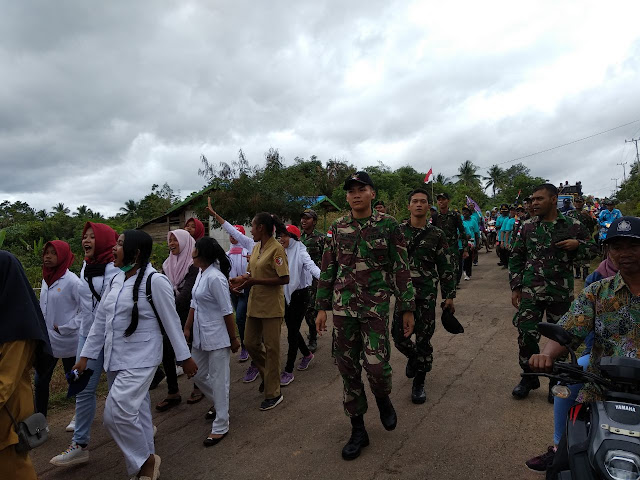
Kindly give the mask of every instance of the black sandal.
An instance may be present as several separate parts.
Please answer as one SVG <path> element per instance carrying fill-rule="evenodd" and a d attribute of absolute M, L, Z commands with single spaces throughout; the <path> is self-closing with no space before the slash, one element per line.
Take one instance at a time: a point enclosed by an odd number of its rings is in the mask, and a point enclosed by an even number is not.
<path fill-rule="evenodd" d="M 205 419 L 210 420 L 212 420 L 216 418 L 216 415 L 215 406 L 212 406 L 208 411 L 205 416 Z"/>
<path fill-rule="evenodd" d="M 169 410 L 171 408 L 176 406 L 181 403 L 181 397 L 176 397 L 178 398 L 166 398 L 155 407 L 157 411 L 162 412 Z"/>
<path fill-rule="evenodd" d="M 215 445 L 221 441 L 226 435 L 228 432 L 224 434 L 222 434 L 222 437 L 218 438 L 213 438 L 207 437 L 203 442 L 203 443 L 205 447 L 209 447 Z"/>

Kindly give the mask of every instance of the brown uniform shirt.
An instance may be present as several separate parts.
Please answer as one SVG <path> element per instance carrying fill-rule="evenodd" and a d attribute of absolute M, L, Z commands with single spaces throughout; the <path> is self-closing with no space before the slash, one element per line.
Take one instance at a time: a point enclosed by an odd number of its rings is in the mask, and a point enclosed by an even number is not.
<path fill-rule="evenodd" d="M 248 266 L 248 271 L 253 278 L 259 279 L 289 276 L 287 259 L 285 251 L 281 244 L 272 237 L 265 244 L 263 250 L 260 254 L 261 243 L 256 244 L 252 252 Z M 279 285 L 274 286 L 266 285 L 252 285 L 248 302 L 247 315 L 256 318 L 267 318 L 284 317 L 285 305 L 283 286 Z"/>

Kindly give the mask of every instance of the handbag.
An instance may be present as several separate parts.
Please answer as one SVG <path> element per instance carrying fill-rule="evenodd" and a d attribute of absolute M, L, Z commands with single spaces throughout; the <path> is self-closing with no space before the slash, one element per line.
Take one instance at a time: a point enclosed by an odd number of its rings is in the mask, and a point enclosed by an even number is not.
<path fill-rule="evenodd" d="M 17 422 L 5 404 L 4 406 L 14 425 L 19 441 L 15 446 L 16 452 L 20 453 L 24 453 L 43 444 L 48 438 L 49 428 L 45 416 L 41 413 L 34 413 L 21 422 Z"/>

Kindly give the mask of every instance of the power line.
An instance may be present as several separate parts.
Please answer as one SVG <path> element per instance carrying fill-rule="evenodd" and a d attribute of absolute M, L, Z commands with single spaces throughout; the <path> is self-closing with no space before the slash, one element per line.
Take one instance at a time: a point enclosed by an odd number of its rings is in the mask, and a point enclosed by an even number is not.
<path fill-rule="evenodd" d="M 614 127 L 610 129 L 587 136 L 570 142 L 559 145 L 526 155 L 513 159 L 502 162 L 490 166 L 478 167 L 481 169 L 486 169 L 492 166 L 497 165 L 501 165 L 514 162 L 537 155 L 551 151 L 570 145 L 604 134 L 629 125 L 636 123 L 640 121 L 639 119 Z"/>

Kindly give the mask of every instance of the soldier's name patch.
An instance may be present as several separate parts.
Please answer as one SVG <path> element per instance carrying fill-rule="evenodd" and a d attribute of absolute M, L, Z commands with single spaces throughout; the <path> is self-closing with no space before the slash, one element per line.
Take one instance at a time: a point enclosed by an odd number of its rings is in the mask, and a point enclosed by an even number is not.
<path fill-rule="evenodd" d="M 279 256 L 276 256 L 274 260 L 275 260 L 276 265 L 281 266 L 283 263 L 283 257 Z"/>

